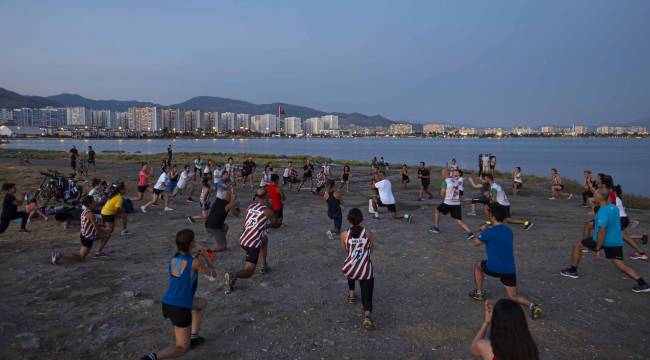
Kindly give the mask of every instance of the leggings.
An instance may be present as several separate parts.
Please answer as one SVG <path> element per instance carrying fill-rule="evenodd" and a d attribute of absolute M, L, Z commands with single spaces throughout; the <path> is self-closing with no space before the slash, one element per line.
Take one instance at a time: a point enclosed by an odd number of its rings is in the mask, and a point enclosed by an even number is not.
<path fill-rule="evenodd" d="M 27 213 L 23 211 L 21 211 L 16 213 L 15 217 L 11 218 L 5 217 L 0 218 L 0 234 L 5 232 L 9 226 L 11 222 L 12 221 L 16 219 L 21 219 L 21 229 L 25 229 L 28 217 Z"/>
<path fill-rule="evenodd" d="M 583 191 L 582 194 L 583 204 L 586 204 L 588 199 L 588 198 L 593 197 L 593 193 L 591 191 L 587 190 L 585 191 Z"/>
<path fill-rule="evenodd" d="M 334 228 L 339 232 L 340 232 L 342 225 L 342 215 L 339 211 L 339 213 L 332 216 L 331 214 L 328 214 L 328 217 L 333 220 Z"/>
<path fill-rule="evenodd" d="M 361 291 L 361 295 L 363 307 L 364 311 L 372 312 L 372 298 L 374 286 L 374 278 L 367 280 L 359 280 Z M 354 291 L 355 287 L 355 280 L 351 279 L 348 279 L 349 290 Z"/>

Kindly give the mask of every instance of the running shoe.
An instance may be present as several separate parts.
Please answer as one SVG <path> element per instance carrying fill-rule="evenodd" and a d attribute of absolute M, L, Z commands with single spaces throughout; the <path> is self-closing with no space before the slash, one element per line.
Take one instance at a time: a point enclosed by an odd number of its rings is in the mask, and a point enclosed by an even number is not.
<path fill-rule="evenodd" d="M 540 318 L 542 314 L 542 310 L 540 305 L 538 304 L 531 304 L 530 309 L 531 318 L 535 320 Z"/>
<path fill-rule="evenodd" d="M 190 216 L 189 215 L 186 219 L 188 220 L 190 224 L 194 224 L 195 222 L 195 220 Z"/>
<path fill-rule="evenodd" d="M 140 360 L 157 360 L 157 355 L 155 353 L 151 352 L 143 356 L 142 356 Z"/>
<path fill-rule="evenodd" d="M 485 220 L 484 224 L 489 225 L 487 226 L 491 226 L 492 225 L 492 221 L 490 220 Z"/>
<path fill-rule="evenodd" d="M 106 252 L 100 251 L 102 252 L 97 252 L 94 254 L 94 258 L 108 257 L 110 255 Z"/>
<path fill-rule="evenodd" d="M 189 197 L 185 200 L 188 202 L 194 202 L 194 200 L 190 197 Z"/>
<path fill-rule="evenodd" d="M 644 252 L 636 252 L 636 251 L 630 255 L 629 256 L 630 259 L 633 260 L 648 260 L 648 257 L 646 253 Z"/>
<path fill-rule="evenodd" d="M 363 326 L 366 330 L 372 330 L 374 327 L 374 325 L 371 319 L 367 317 L 365 318 L 364 319 L 362 324 Z"/>
<path fill-rule="evenodd" d="M 568 277 L 575 279 L 579 278 L 577 271 L 570 269 L 572 268 L 566 268 L 568 269 L 561 270 L 560 274 L 563 276 Z"/>
<path fill-rule="evenodd" d="M 131 234 L 129 230 L 127 229 L 123 229 L 120 233 L 121 236 L 126 236 Z"/>
<path fill-rule="evenodd" d="M 194 336 L 193 334 L 190 340 L 190 348 L 194 348 L 200 345 L 204 342 L 204 338 L 198 335 Z"/>
<path fill-rule="evenodd" d="M 650 292 L 650 285 L 646 284 L 642 285 L 637 285 L 632 288 L 633 292 L 639 293 L 646 292 Z"/>
<path fill-rule="evenodd" d="M 60 256 L 60 253 L 56 251 L 53 251 L 51 254 L 51 260 L 52 264 L 57 265 L 58 265 L 58 261 Z"/>
<path fill-rule="evenodd" d="M 470 231 L 470 233 L 469 231 L 466 235 L 466 239 L 469 240 L 473 239 L 475 237 L 474 233 Z"/>
<path fill-rule="evenodd" d="M 555 200 L 555 197 L 549 197 L 548 200 Z"/>
<path fill-rule="evenodd" d="M 18 231 L 21 233 L 30 233 L 31 231 L 24 228 L 22 228 Z"/>
<path fill-rule="evenodd" d="M 173 211 L 175 210 L 169 207 L 165 207 L 164 210 L 165 211 Z"/>
<path fill-rule="evenodd" d="M 236 278 L 232 272 L 225 272 L 224 274 L 224 278 L 226 287 L 225 294 L 230 294 L 233 290 L 236 282 Z"/>
<path fill-rule="evenodd" d="M 260 268 L 260 273 L 263 274 L 269 274 L 267 273 L 271 272 L 271 268 L 266 264 L 264 265 Z"/>
<path fill-rule="evenodd" d="M 571 200 L 573 198 L 573 194 L 569 194 L 567 198 L 567 200 Z"/>
<path fill-rule="evenodd" d="M 378 213 L 374 213 L 373 215 L 373 219 L 378 220 L 380 219 L 380 217 Z"/>
<path fill-rule="evenodd" d="M 486 296 L 482 293 L 477 292 L 475 289 L 471 291 L 467 294 L 473 299 L 479 301 L 484 301 L 486 300 Z"/>
<path fill-rule="evenodd" d="M 524 230 L 526 230 L 526 231 L 533 227 L 534 223 L 529 221 L 525 221 L 524 224 Z"/>
<path fill-rule="evenodd" d="M 590 206 L 584 203 L 581 205 L 583 208 L 587 208 Z"/>
<path fill-rule="evenodd" d="M 438 234 L 442 231 L 439 228 L 434 226 L 429 229 L 430 232 L 436 234 Z"/>
<path fill-rule="evenodd" d="M 411 224 L 412 222 L 412 217 L 413 219 L 412 215 L 407 215 L 409 214 L 405 215 L 406 220 L 408 224 Z"/>
<path fill-rule="evenodd" d="M 327 237 L 331 240 L 333 240 L 334 239 L 333 234 L 331 230 L 328 230 L 326 233 Z"/>
<path fill-rule="evenodd" d="M 140 208 L 143 213 L 147 213 L 146 207 L 144 205 L 140 207 Z"/>
<path fill-rule="evenodd" d="M 472 216 L 477 216 L 477 213 L 473 211 L 469 212 L 465 215 Z"/>

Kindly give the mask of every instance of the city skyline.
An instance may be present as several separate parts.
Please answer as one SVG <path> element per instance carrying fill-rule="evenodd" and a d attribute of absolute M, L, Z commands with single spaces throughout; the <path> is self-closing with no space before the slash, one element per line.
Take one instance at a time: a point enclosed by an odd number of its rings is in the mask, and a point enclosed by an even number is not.
<path fill-rule="evenodd" d="M 0 40 L 6 56 L 0 57 L 0 85 L 25 94 L 44 95 L 75 93 L 98 99 L 132 99 L 170 105 L 198 95 L 217 96 L 259 103 L 280 102 L 307 106 L 329 112 L 357 112 L 383 115 L 392 120 L 420 123 L 442 122 L 481 127 L 555 124 L 565 126 L 577 123 L 593 125 L 632 121 L 650 118 L 650 70 L 644 60 L 650 57 L 649 1 L 576 1 L 467 3 L 417 2 L 396 5 L 388 2 L 305 4 L 301 2 L 220 4 L 204 1 L 190 1 L 181 7 L 155 2 L 116 2 L 109 9 L 81 1 L 64 1 L 56 3 L 7 1 L 0 4 L 0 32 L 13 34 Z M 191 26 L 168 26 L 180 22 Z"/>

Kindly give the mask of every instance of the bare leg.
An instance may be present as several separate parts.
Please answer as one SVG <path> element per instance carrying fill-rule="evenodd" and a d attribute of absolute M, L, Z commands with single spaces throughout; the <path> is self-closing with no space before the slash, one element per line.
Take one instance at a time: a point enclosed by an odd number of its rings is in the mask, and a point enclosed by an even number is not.
<path fill-rule="evenodd" d="M 174 358 L 182 356 L 189 351 L 190 347 L 190 343 L 191 327 L 179 328 L 181 327 L 174 327 L 174 331 L 176 342 L 175 347 L 167 347 L 161 350 L 156 354 L 158 359 Z"/>
<path fill-rule="evenodd" d="M 435 227 L 439 227 L 440 215 L 440 213 L 438 209 L 436 208 L 434 212 L 434 225 Z"/>
<path fill-rule="evenodd" d="M 262 242 L 262 244 L 260 250 L 260 259 L 262 263 L 262 266 L 267 266 L 268 250 L 268 240 L 266 237 Z"/>
<path fill-rule="evenodd" d="M 571 266 L 576 267 L 579 265 L 582 255 L 582 251 L 583 247 L 580 241 L 577 241 L 574 246 L 573 249 L 571 259 Z"/>
<path fill-rule="evenodd" d="M 518 294 L 517 289 L 516 287 L 505 286 L 506 292 L 509 299 L 527 307 L 531 306 L 531 302 L 526 298 Z"/>
<path fill-rule="evenodd" d="M 484 276 L 482 268 L 481 270 L 480 262 L 476 262 L 474 266 L 474 273 L 475 289 L 477 293 L 482 293 L 483 284 Z"/>
<path fill-rule="evenodd" d="M 201 320 L 207 307 L 207 302 L 205 299 L 198 297 L 194 297 L 192 307 L 192 315 L 191 334 L 198 334 L 200 329 Z"/>
<path fill-rule="evenodd" d="M 456 220 L 457 224 L 467 233 L 471 232 L 471 231 L 467 225 L 461 220 Z"/>
<path fill-rule="evenodd" d="M 625 242 L 633 248 L 637 253 L 641 253 L 643 252 L 633 237 L 627 234 L 626 231 L 622 231 L 622 235 Z"/>
<path fill-rule="evenodd" d="M 618 270 L 622 272 L 635 281 L 639 279 L 639 277 L 635 270 L 628 266 L 621 260 L 616 259 L 612 259 L 612 261 L 614 265 Z"/>

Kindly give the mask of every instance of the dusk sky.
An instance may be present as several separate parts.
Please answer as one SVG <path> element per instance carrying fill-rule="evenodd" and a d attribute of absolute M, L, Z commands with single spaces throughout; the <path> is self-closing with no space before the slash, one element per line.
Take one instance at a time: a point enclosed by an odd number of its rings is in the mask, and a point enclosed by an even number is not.
<path fill-rule="evenodd" d="M 384 115 L 394 120 L 488 126 L 623 122 L 650 117 L 650 0 L 439 1 L 65 1 L 2 0 L 0 4 L 0 87 L 30 95 L 51 95 L 67 92 L 98 99 L 134 99 L 172 105 L 198 95 L 219 96 L 259 103 L 282 102 L 313 107 L 324 111 L 359 112 Z"/>

